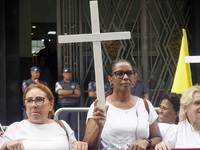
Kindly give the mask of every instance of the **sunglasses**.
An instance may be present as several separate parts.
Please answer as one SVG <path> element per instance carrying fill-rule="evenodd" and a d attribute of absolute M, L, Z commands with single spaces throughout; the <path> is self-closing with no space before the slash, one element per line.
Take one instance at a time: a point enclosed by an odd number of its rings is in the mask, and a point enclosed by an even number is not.
<path fill-rule="evenodd" d="M 134 74 L 135 72 L 131 70 L 129 71 L 125 71 L 127 72 L 121 71 L 117 71 L 112 73 L 112 75 L 115 74 L 115 75 L 118 79 L 122 79 L 123 78 L 125 74 L 130 78 L 133 78 L 134 76 Z"/>
<path fill-rule="evenodd" d="M 43 97 L 36 97 L 35 100 L 33 100 L 33 97 L 28 97 L 30 98 L 25 99 L 25 103 L 27 106 L 31 106 L 33 103 L 33 101 L 35 101 L 36 105 L 42 105 L 44 102 L 45 98 Z"/>

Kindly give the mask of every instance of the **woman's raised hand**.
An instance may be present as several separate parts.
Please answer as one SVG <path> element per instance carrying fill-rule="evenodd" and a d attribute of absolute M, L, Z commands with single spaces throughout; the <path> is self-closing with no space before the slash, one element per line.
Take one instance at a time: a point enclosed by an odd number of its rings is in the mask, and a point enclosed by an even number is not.
<path fill-rule="evenodd" d="M 103 109 L 102 110 L 99 106 L 98 108 L 97 102 L 98 104 L 98 99 L 96 99 L 94 103 L 93 118 L 97 125 L 102 126 L 104 125 L 104 122 L 102 121 L 99 120 L 106 120 L 106 114 Z M 107 104 L 106 107 L 106 113 L 107 111 L 109 106 Z"/>

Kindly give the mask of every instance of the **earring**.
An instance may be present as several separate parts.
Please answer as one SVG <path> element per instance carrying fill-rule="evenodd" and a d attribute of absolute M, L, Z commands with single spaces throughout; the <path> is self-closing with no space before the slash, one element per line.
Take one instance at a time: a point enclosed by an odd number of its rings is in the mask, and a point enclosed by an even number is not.
<path fill-rule="evenodd" d="M 110 84 L 110 87 L 113 88 L 113 84 L 110 82 L 113 80 L 109 80 Z"/>
<path fill-rule="evenodd" d="M 113 88 L 113 84 L 111 82 L 110 84 L 110 88 Z"/>

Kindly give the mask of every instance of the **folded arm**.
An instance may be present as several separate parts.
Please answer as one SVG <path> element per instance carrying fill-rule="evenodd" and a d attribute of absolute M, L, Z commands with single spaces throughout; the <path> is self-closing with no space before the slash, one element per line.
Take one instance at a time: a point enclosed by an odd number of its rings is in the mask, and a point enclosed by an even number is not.
<path fill-rule="evenodd" d="M 80 91 L 76 89 L 75 88 L 74 93 L 73 95 L 73 90 L 68 90 L 60 89 L 57 91 L 57 95 L 58 94 L 60 98 L 69 97 L 80 97 Z"/>

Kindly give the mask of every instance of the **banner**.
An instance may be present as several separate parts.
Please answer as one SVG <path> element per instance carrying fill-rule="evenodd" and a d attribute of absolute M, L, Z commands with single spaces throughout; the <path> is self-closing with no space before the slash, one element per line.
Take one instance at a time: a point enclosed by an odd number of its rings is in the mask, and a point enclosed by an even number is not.
<path fill-rule="evenodd" d="M 175 74 L 174 80 L 171 91 L 173 93 L 182 94 L 186 91 L 185 90 L 192 86 L 192 82 L 191 73 L 190 65 L 189 63 L 185 63 L 185 56 L 189 56 L 188 50 L 188 46 L 187 37 L 185 29 L 182 29 L 183 33 L 182 41 L 180 51 L 179 58 Z"/>

